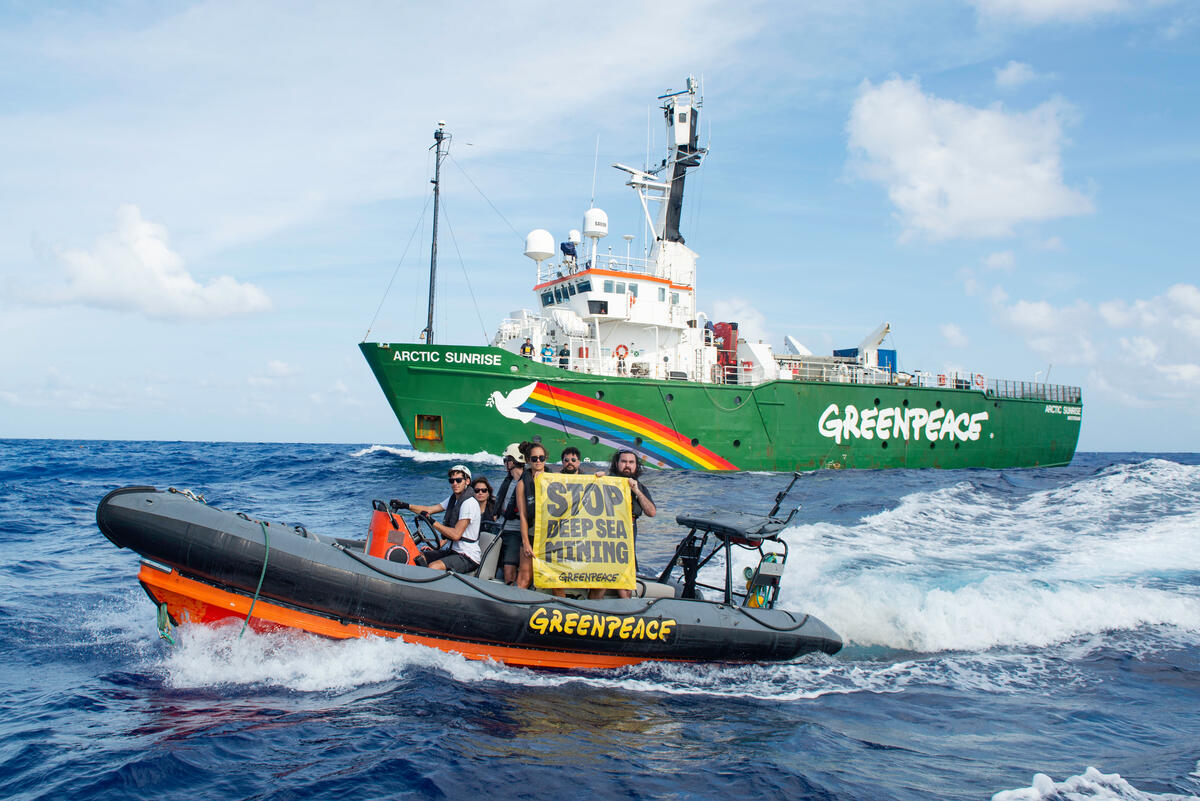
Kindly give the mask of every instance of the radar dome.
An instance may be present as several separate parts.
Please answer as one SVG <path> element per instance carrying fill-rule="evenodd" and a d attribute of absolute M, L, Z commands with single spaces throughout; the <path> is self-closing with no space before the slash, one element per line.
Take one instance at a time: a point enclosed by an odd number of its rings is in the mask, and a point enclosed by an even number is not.
<path fill-rule="evenodd" d="M 542 229 L 536 229 L 527 235 L 524 255 L 539 263 L 552 257 L 555 252 L 555 244 L 553 235 L 549 231 Z"/>
<path fill-rule="evenodd" d="M 577 245 L 581 243 L 581 235 L 579 230 L 575 229 L 572 229 L 568 232 L 567 241 L 573 244 L 577 244 Z"/>
<path fill-rule="evenodd" d="M 583 235 L 589 238 L 597 239 L 602 238 L 608 235 L 608 219 L 606 213 L 602 210 L 598 208 L 592 208 L 585 212 L 583 223 Z"/>

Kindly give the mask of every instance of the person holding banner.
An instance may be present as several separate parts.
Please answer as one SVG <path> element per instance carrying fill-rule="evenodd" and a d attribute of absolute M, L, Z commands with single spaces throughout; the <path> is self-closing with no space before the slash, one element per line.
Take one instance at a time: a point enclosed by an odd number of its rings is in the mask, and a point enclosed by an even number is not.
<path fill-rule="evenodd" d="M 516 586 L 527 589 L 532 586 L 533 574 L 533 552 L 531 534 L 535 519 L 535 479 L 545 471 L 547 454 L 545 447 L 539 443 L 523 442 L 520 449 L 525 458 L 526 468 L 517 486 L 516 493 L 516 504 L 520 519 L 521 551 Z"/>
<path fill-rule="evenodd" d="M 618 450 L 613 455 L 607 475 L 627 478 L 629 482 L 632 506 L 632 519 L 633 539 L 636 548 L 637 526 L 637 519 L 644 514 L 648 517 L 656 517 L 657 510 L 648 489 L 640 481 L 643 468 L 639 456 L 632 450 Z M 629 590 L 619 590 L 618 595 L 623 598 L 631 597 Z M 601 472 L 598 476 L 606 475 Z M 589 598 L 593 597 L 589 592 Z"/>
<path fill-rule="evenodd" d="M 560 458 L 561 468 L 560 473 L 565 474 L 579 474 L 581 462 L 581 453 L 579 449 L 573 446 L 569 446 L 562 451 Z"/>

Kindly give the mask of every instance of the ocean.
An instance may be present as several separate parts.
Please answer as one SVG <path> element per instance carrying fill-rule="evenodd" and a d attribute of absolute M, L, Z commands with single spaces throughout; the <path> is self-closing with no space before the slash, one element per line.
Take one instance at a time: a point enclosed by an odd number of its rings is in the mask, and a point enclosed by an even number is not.
<path fill-rule="evenodd" d="M 423 798 L 638 799 L 1196 799 L 1200 790 L 1200 454 L 1079 454 L 1070 467 L 995 471 L 828 471 L 802 476 L 788 501 L 803 505 L 786 537 L 790 550 L 780 605 L 816 614 L 844 637 L 844 651 L 773 666 L 647 665 L 601 673 L 562 673 L 504 667 L 395 641 L 334 642 L 307 636 L 182 627 L 175 646 L 157 638 L 153 606 L 136 583 L 137 556 L 113 547 L 95 528 L 95 506 L 109 489 L 135 484 L 192 489 L 216 506 L 341 537 L 364 537 L 372 498 L 440 502 L 450 461 L 400 448 L 366 445 L 0 440 L 0 799 L 342 799 Z M 648 477 L 660 514 L 638 526 L 642 568 L 662 565 L 680 535 L 674 515 L 721 507 L 766 513 L 788 475 L 651 472 Z M 481 454 L 457 458 L 494 479 L 501 473 L 497 458 Z"/>

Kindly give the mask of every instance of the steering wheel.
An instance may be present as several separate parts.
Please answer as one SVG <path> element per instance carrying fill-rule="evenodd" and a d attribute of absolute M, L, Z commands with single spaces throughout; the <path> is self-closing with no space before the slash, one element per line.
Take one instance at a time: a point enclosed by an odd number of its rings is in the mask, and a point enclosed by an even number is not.
<path fill-rule="evenodd" d="M 421 549 L 438 550 L 438 544 L 439 536 L 428 519 L 419 514 L 413 514 L 413 525 L 410 533 L 416 545 Z M 423 534 L 420 527 L 422 523 L 429 527 L 430 534 L 434 537 L 432 543 L 427 536 Z"/>

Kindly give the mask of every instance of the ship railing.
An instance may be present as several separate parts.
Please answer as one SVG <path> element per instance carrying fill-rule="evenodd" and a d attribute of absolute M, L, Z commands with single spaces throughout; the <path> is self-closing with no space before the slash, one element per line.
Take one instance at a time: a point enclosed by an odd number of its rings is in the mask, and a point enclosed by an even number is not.
<path fill-rule="evenodd" d="M 1076 386 L 1050 384 L 1034 382 L 1001 380 L 990 380 L 988 384 L 988 393 L 997 397 L 1043 400 L 1051 402 L 1070 403 L 1081 403 L 1081 388 Z"/>
<path fill-rule="evenodd" d="M 600 254 L 594 261 L 581 255 L 572 260 L 566 259 L 556 262 L 540 262 L 538 269 L 538 280 L 539 284 L 580 273 L 591 268 L 595 268 L 660 278 L 669 278 L 665 269 L 655 261 L 641 258 L 618 256 L 611 254 Z"/>
<path fill-rule="evenodd" d="M 797 359 L 779 360 L 781 378 L 797 380 L 876 385 L 910 386 L 960 389 L 981 391 L 990 396 L 1064 403 L 1081 403 L 1081 387 L 1034 382 L 990 379 L 979 373 L 933 373 L 920 371 L 907 373 L 843 363 L 816 362 L 812 363 Z M 725 383 L 733 383 L 743 375 L 727 372 L 721 376 Z"/>

